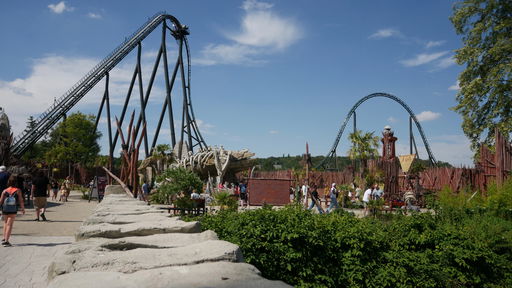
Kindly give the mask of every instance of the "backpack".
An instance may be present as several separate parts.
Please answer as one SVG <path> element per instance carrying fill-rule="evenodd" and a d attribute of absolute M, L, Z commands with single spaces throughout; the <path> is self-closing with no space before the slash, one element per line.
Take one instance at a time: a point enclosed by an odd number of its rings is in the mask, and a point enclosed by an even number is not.
<path fill-rule="evenodd" d="M 10 187 L 6 189 L 2 192 L 7 194 L 3 204 L 2 207 L 2 211 L 6 213 L 10 213 L 17 212 L 17 192 L 18 188 Z"/>

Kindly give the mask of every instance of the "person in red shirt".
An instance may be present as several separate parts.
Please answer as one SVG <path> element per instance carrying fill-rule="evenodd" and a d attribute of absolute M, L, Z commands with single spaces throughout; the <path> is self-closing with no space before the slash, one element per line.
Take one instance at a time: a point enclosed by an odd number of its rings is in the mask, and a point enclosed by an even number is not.
<path fill-rule="evenodd" d="M 25 214 L 23 196 L 20 189 L 17 186 L 17 177 L 13 175 L 8 178 L 7 184 L 7 188 L 3 190 L 0 198 L 0 202 L 2 209 L 2 214 L 4 222 L 3 229 L 3 234 L 2 245 L 6 247 L 12 246 L 9 241 L 11 234 L 13 226 L 17 213 L 17 205 L 19 205 L 23 214 Z"/>

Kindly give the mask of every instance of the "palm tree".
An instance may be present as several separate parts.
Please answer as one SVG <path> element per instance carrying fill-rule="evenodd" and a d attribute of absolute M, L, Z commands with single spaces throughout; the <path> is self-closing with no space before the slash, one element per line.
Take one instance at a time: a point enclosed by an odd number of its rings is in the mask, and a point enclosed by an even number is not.
<path fill-rule="evenodd" d="M 364 132 L 360 130 L 356 130 L 355 132 L 349 134 L 349 137 L 348 137 L 352 144 L 352 146 L 348 152 L 349 157 L 354 161 L 358 161 L 360 163 L 359 167 L 361 172 L 364 172 L 366 168 L 367 160 L 378 156 L 379 138 L 378 136 L 374 136 L 374 132 Z"/>
<path fill-rule="evenodd" d="M 155 159 L 157 164 L 157 173 L 161 173 L 166 167 L 165 167 L 167 163 L 168 154 L 171 150 L 171 146 L 168 144 L 159 144 L 153 149 L 152 154 L 153 159 Z"/>

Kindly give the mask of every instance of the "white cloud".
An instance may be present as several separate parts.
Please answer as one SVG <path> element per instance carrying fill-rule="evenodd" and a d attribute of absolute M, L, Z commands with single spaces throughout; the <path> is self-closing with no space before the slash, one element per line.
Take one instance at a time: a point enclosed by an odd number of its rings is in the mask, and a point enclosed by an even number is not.
<path fill-rule="evenodd" d="M 64 12 L 70 12 L 74 10 L 74 7 L 67 6 L 65 2 L 66 1 L 62 1 L 56 4 L 49 4 L 48 7 L 53 13 L 57 14 L 61 14 Z"/>
<path fill-rule="evenodd" d="M 456 64 L 455 60 L 453 56 L 448 57 L 444 58 L 439 61 L 436 66 L 439 68 L 443 69 L 451 66 Z"/>
<path fill-rule="evenodd" d="M 376 32 L 368 37 L 370 39 L 380 39 L 392 37 L 398 37 L 402 36 L 401 32 L 395 29 L 388 28 L 386 29 L 381 29 Z"/>
<path fill-rule="evenodd" d="M 249 10 L 242 21 L 241 32 L 231 35 L 227 35 L 227 37 L 239 44 L 255 47 L 264 47 L 274 49 L 283 49 L 294 43 L 302 37 L 302 33 L 292 19 L 283 18 L 275 14 L 272 11 L 262 10 L 257 11 Z"/>
<path fill-rule="evenodd" d="M 399 122 L 398 119 L 397 119 L 392 116 L 391 116 L 386 120 L 391 123 L 395 123 Z"/>
<path fill-rule="evenodd" d="M 200 133 L 207 135 L 215 135 L 216 133 L 214 131 L 215 126 L 211 124 L 207 123 L 202 120 L 198 119 L 196 119 L 196 123 L 200 131 Z"/>
<path fill-rule="evenodd" d="M 270 130 L 269 133 L 270 134 L 274 135 L 279 134 L 279 131 L 275 130 Z"/>
<path fill-rule="evenodd" d="M 460 82 L 457 80 L 455 84 L 449 87 L 448 90 L 452 91 L 456 91 L 460 90 L 460 85 L 459 87 Z"/>
<path fill-rule="evenodd" d="M 427 44 L 425 46 L 427 49 L 440 46 L 444 44 L 447 41 L 441 40 L 443 41 L 431 41 L 427 42 Z"/>
<path fill-rule="evenodd" d="M 235 44 L 231 45 L 219 44 L 210 44 L 203 48 L 201 52 L 201 57 L 197 59 L 193 60 L 194 64 L 207 66 L 211 65 L 222 64 L 234 64 L 253 65 L 262 64 L 267 61 L 262 60 L 254 59 L 261 54 L 259 50 L 247 46 Z"/>
<path fill-rule="evenodd" d="M 14 135 L 18 134 L 26 128 L 26 120 L 30 115 L 36 118 L 54 103 L 54 99 L 58 99 L 98 63 L 99 59 L 83 57 L 67 57 L 51 55 L 33 61 L 30 73 L 26 78 L 20 78 L 10 81 L 0 81 L 0 93 L 2 100 L 1 106 L 5 109 L 10 121 Z M 134 62 L 119 63 L 110 73 L 110 81 L 109 86 L 110 102 L 112 106 L 123 105 L 133 72 Z M 102 79 L 78 104 L 79 108 L 90 105 L 98 106 L 103 95 L 104 83 Z M 143 62 L 143 76 L 148 75 L 149 67 L 153 65 L 149 59 L 147 63 Z M 162 87 L 154 86 L 152 90 L 153 95 L 165 94 Z M 138 95 L 138 88 L 134 87 L 133 95 Z M 138 97 L 132 97 L 132 101 L 138 101 Z M 206 129 L 211 127 L 205 124 Z"/>
<path fill-rule="evenodd" d="M 97 61 L 85 58 L 78 58 L 72 59 L 56 56 L 48 56 L 44 58 L 34 60 L 32 69 L 29 76 L 23 79 L 16 79 L 10 82 L 0 81 L 0 95 L 2 95 L 2 105 L 5 109 L 11 121 L 12 128 L 15 135 L 23 130 L 26 125 L 25 121 L 32 114 L 36 119 L 37 116 L 52 105 L 55 98 L 59 98 L 63 94 L 95 65 Z"/>
<path fill-rule="evenodd" d="M 472 158 L 473 154 L 470 148 L 470 141 L 463 135 L 439 135 L 428 140 L 432 152 L 437 161 L 447 162 L 457 167 L 463 166 L 470 167 L 474 166 Z M 416 141 L 419 155 L 421 159 L 428 159 L 428 155 L 420 137 L 416 137 Z M 402 155 L 409 154 L 409 144 L 397 143 L 396 150 L 398 155 Z"/>
<path fill-rule="evenodd" d="M 252 0 L 248 0 L 243 3 L 242 8 L 245 12 L 238 32 L 226 32 L 225 35 L 232 43 L 213 44 L 209 44 L 203 48 L 199 57 L 195 58 L 195 64 L 202 65 L 231 64 L 252 65 L 266 63 L 265 60 L 258 59 L 258 56 L 262 56 L 283 51 L 303 37 L 303 32 L 295 19 L 282 17 L 272 10 L 274 4 Z"/>
<path fill-rule="evenodd" d="M 441 117 L 441 113 L 434 112 L 430 111 L 424 111 L 420 113 L 416 115 L 415 115 L 418 121 L 420 122 L 429 121 L 437 119 Z"/>
<path fill-rule="evenodd" d="M 428 54 L 424 53 L 423 54 L 419 54 L 414 58 L 400 61 L 400 63 L 406 67 L 411 67 L 418 66 L 429 63 L 447 54 L 450 51 L 443 51 L 441 52 Z"/>
<path fill-rule="evenodd" d="M 102 15 L 97 13 L 89 12 L 87 15 L 87 17 L 94 19 L 101 19 L 102 17 Z"/>

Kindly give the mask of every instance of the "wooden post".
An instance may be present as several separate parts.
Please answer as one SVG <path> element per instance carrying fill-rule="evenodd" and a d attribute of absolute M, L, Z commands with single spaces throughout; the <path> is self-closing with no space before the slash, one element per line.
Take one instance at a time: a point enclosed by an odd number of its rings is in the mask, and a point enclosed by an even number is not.
<path fill-rule="evenodd" d="M 122 187 L 125 192 L 131 197 L 133 198 L 133 195 L 130 190 L 124 182 L 116 176 L 110 171 L 107 168 L 103 167 L 102 167 L 106 172 L 109 176 L 116 180 Z"/>

